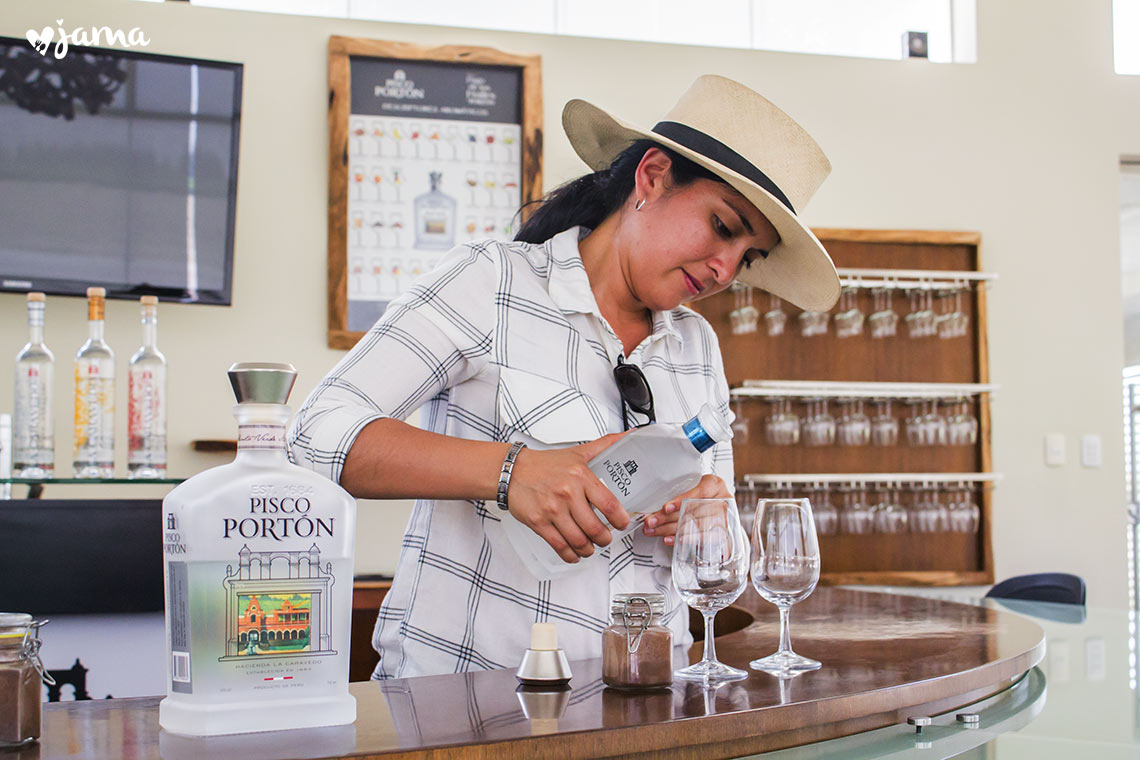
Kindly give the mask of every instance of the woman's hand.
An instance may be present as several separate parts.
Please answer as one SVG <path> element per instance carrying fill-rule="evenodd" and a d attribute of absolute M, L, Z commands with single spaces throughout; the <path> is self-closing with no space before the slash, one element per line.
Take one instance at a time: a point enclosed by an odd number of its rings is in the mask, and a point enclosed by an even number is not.
<path fill-rule="evenodd" d="M 682 501 L 689 498 L 731 498 L 732 495 L 724 481 L 716 475 L 706 474 L 694 488 L 667 502 L 662 509 L 646 517 L 643 530 L 647 536 L 660 536 L 666 545 L 673 545 Z"/>
<path fill-rule="evenodd" d="M 508 495 L 509 510 L 514 517 L 529 527 L 549 544 L 565 562 L 574 563 L 593 554 L 595 545 L 605 547 L 613 540 L 610 531 L 593 509 L 600 511 L 614 528 L 624 531 L 631 519 L 616 497 L 588 468 L 588 462 L 625 433 L 608 435 L 588 443 L 562 449 L 542 450 L 526 448 L 519 452 L 511 478 Z"/>

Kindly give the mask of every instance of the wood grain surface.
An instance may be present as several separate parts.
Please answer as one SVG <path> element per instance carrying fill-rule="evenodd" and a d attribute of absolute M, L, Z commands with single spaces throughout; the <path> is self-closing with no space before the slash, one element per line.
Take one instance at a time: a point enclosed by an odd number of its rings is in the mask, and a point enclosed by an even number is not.
<path fill-rule="evenodd" d="M 791 612 L 791 634 L 796 651 L 823 661 L 822 669 L 785 680 L 755 671 L 747 679 L 710 690 L 676 681 L 670 689 L 646 693 L 622 693 L 602 686 L 600 660 L 574 661 L 570 692 L 520 696 L 512 669 L 351 684 L 358 707 L 358 720 L 350 726 L 196 739 L 161 733 L 157 720 L 158 697 L 49 704 L 46 708 L 41 744 L 8 756 L 25 759 L 132 757 L 165 759 L 227 757 L 290 758 L 430 758 L 436 760 L 626 757 L 725 759 L 832 738 L 901 722 L 909 716 L 942 713 L 997 692 L 1044 657 L 1044 632 L 1026 618 L 1004 611 L 930 599 L 823 587 Z M 716 637 L 720 660 L 746 669 L 750 659 L 774 652 L 779 632 L 776 610 L 749 590 L 733 608 L 752 620 L 741 630 Z M 686 653 L 677 648 L 677 667 L 700 658 L 699 644 Z"/>

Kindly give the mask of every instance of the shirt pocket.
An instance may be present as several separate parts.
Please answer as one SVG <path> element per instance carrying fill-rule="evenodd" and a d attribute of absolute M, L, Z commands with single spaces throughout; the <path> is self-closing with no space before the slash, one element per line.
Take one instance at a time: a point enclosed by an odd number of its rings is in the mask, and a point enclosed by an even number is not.
<path fill-rule="evenodd" d="M 524 370 L 501 366 L 498 389 L 498 409 L 505 440 L 520 440 L 535 449 L 564 447 L 592 440 L 611 432 L 619 432 L 622 428 L 620 415 L 586 393 L 562 382 Z"/>

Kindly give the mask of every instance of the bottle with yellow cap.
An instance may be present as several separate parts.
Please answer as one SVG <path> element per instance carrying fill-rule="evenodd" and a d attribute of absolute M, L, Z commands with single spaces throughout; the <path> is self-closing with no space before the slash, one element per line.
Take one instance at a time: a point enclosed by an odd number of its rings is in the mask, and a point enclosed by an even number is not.
<path fill-rule="evenodd" d="M 27 293 L 29 340 L 17 355 L 14 388 L 14 404 L 12 473 L 15 477 L 44 479 L 54 477 L 54 446 L 52 393 L 54 372 L 54 356 L 44 341 L 45 295 L 39 292 Z"/>
<path fill-rule="evenodd" d="M 167 365 L 165 357 L 157 348 L 157 297 L 144 295 L 140 300 L 142 320 L 143 343 L 130 359 L 128 381 L 128 477 L 132 479 L 155 479 L 165 477 L 167 460 L 166 433 L 166 379 Z"/>
<path fill-rule="evenodd" d="M 105 288 L 87 288 L 89 337 L 79 350 L 75 360 L 74 449 L 73 471 L 76 478 L 109 478 L 113 477 L 115 373 L 114 356 L 104 337 Z"/>

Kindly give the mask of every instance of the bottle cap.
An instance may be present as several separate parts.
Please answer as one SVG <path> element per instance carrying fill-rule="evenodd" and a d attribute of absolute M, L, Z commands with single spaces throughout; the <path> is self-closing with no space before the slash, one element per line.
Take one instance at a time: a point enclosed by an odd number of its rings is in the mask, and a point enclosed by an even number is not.
<path fill-rule="evenodd" d="M 86 289 L 86 294 L 88 298 L 96 297 L 100 298 L 104 298 L 106 296 L 106 292 L 105 288 L 99 287 L 90 287 Z"/>
<path fill-rule="evenodd" d="M 689 439 L 697 450 L 702 453 L 717 443 L 728 441 L 732 439 L 732 431 L 724 425 L 720 418 L 708 404 L 704 404 L 696 416 L 683 424 L 683 429 Z"/>
<path fill-rule="evenodd" d="M 27 295 L 27 302 L 45 302 L 46 298 L 44 293 L 40 292 L 28 292 Z"/>
<path fill-rule="evenodd" d="M 557 629 L 555 623 L 533 623 L 531 631 L 531 640 L 530 649 L 546 651 L 558 649 L 557 642 Z"/>
<path fill-rule="evenodd" d="M 157 306 L 158 302 L 158 298 L 155 296 L 151 296 L 141 296 L 140 301 L 141 305 L 146 306 Z"/>
<path fill-rule="evenodd" d="M 283 363 L 251 362 L 237 362 L 229 368 L 228 375 L 237 403 L 257 403 L 286 404 L 298 372 L 291 364 Z"/>

